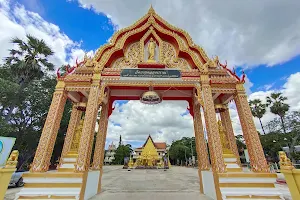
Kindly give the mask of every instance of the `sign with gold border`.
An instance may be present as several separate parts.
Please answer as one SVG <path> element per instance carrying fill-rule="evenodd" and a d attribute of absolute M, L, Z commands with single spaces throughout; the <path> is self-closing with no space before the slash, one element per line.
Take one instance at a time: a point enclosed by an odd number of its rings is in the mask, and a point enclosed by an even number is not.
<path fill-rule="evenodd" d="M 181 74 L 180 70 L 174 69 L 122 69 L 121 73 L 120 74 L 121 79 L 124 78 L 141 78 L 166 79 L 164 78 L 171 79 L 177 79 L 181 78 Z"/>
<path fill-rule="evenodd" d="M 15 143 L 16 138 L 8 137 L 0 137 L 0 168 L 4 167 L 13 147 Z"/>

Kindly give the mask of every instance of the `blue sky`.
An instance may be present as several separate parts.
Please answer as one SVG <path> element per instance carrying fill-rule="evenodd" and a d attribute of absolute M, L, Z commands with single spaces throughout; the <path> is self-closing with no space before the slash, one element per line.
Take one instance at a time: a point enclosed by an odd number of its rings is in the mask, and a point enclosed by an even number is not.
<path fill-rule="evenodd" d="M 176 1 L 170 0 L 130 0 L 126 1 L 114 0 L 100 0 L 94 1 L 82 0 L 0 0 L 0 31 L 0 42 L 3 46 L 0 50 L 0 57 L 7 56 L 7 49 L 12 47 L 9 41 L 11 37 L 25 38 L 26 33 L 44 39 L 56 53 L 50 61 L 57 66 L 73 61 L 78 57 L 82 57 L 85 52 L 94 51 L 107 42 L 112 35 L 119 27 L 123 28 L 133 23 L 145 14 L 152 4 L 157 13 L 172 24 L 189 32 L 195 43 L 203 47 L 210 58 L 217 54 L 222 62 L 227 60 L 230 67 L 234 66 L 240 76 L 243 68 L 250 82 L 246 83 L 250 90 L 248 94 L 250 99 L 255 98 L 263 99 L 273 91 L 278 90 L 288 97 L 292 110 L 300 110 L 300 72 L 300 17 L 299 13 L 300 1 L 290 0 L 294 3 L 283 5 L 281 1 L 262 2 L 258 1 L 251 1 L 240 3 L 236 1 L 223 2 L 203 1 L 199 4 L 199 0 L 180 0 Z M 153 140 L 170 141 L 193 135 L 193 126 L 191 117 L 186 111 L 187 104 L 183 102 L 166 104 L 150 109 L 144 107 L 137 102 L 118 101 L 118 109 L 113 112 L 109 124 L 107 144 L 114 140 L 117 144 L 120 135 L 135 146 L 140 146 L 151 132 Z M 242 134 L 237 113 L 233 105 L 231 109 L 231 114 L 234 129 L 236 134 Z M 269 113 L 261 120 L 265 123 L 273 119 L 273 115 Z M 278 11 L 285 13 L 278 19 Z M 151 122 L 149 116 L 156 112 Z M 259 121 L 254 121 L 259 131 Z M 139 124 L 145 120 L 148 124 Z M 174 124 L 168 127 L 163 124 Z M 156 126 L 159 122 L 162 126 Z M 133 133 L 138 131 L 139 135 Z"/>

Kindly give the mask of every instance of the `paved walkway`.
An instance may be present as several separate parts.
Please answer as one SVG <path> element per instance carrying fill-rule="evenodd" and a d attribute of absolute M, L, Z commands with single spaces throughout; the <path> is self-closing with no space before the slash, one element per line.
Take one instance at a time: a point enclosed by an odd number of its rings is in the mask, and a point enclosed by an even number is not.
<path fill-rule="evenodd" d="M 174 166 L 170 169 L 166 171 L 162 170 L 133 170 L 129 171 L 122 169 L 122 166 L 104 166 L 104 173 L 102 179 L 102 193 L 92 198 L 91 200 L 141 200 L 139 199 L 148 200 L 183 200 L 209 200 L 211 199 L 199 193 L 199 182 L 197 169 L 181 167 L 176 167 Z M 16 188 L 12 187 L 7 190 L 4 200 L 13 200 L 16 194 L 22 188 Z M 281 192 L 283 193 L 286 200 L 291 200 L 290 194 L 286 184 L 280 185 L 276 183 L 276 187 L 280 188 Z"/>
<path fill-rule="evenodd" d="M 172 167 L 168 170 L 146 170 L 138 169 L 129 171 L 121 169 L 121 166 L 113 166 L 104 168 L 104 173 L 102 179 L 102 193 L 92 198 L 92 200 L 114 200 L 118 199 L 129 200 L 154 200 L 180 200 L 184 199 L 193 200 L 208 200 L 211 199 L 199 193 L 199 182 L 197 170 L 189 168 L 179 167 Z"/>

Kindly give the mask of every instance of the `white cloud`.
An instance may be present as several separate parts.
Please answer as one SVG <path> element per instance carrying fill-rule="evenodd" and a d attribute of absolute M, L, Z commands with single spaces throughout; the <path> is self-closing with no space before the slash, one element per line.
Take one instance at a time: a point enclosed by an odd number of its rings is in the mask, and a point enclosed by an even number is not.
<path fill-rule="evenodd" d="M 19 4 L 13 3 L 7 0 L 0 0 L 0 41 L 1 45 L 0 52 L 0 58 L 8 57 L 8 49 L 14 48 L 10 41 L 13 37 L 18 37 L 22 39 L 26 39 L 26 34 L 32 35 L 40 39 L 42 39 L 51 47 L 55 54 L 49 58 L 49 61 L 55 64 L 56 67 L 60 67 L 62 64 L 66 64 L 68 61 L 69 52 L 80 51 L 80 43 L 75 42 L 70 39 L 67 35 L 61 32 L 60 28 L 56 25 L 48 22 L 43 19 L 39 14 L 26 10 L 23 5 Z M 1 60 L 0 63 L 4 61 Z"/>
<path fill-rule="evenodd" d="M 178 0 L 167 0 L 163 1 L 159 0 L 128 0 L 124 1 L 116 0 L 77 0 L 82 7 L 103 13 L 110 17 L 113 23 L 122 28 L 130 25 L 146 13 L 149 8 L 151 3 L 158 14 L 171 23 L 189 32 L 196 43 L 204 47 L 209 56 L 218 55 L 223 60 L 227 59 L 230 65 L 244 65 L 244 67 L 249 67 L 261 64 L 273 65 L 285 62 L 299 54 L 300 50 L 300 17 L 299 13 L 300 5 L 300 1 L 296 0 L 285 1 L 277 0 L 254 1 L 250 0 L 242 1 L 234 0 L 230 1 Z"/>
<path fill-rule="evenodd" d="M 108 132 L 107 139 L 115 141 L 119 140 L 120 133 L 124 142 L 129 143 L 133 141 L 138 142 L 144 142 L 148 135 L 151 134 L 151 135 L 155 141 L 165 141 L 169 143 L 173 140 L 178 140 L 185 136 L 190 137 L 194 135 L 192 119 L 191 114 L 183 115 L 186 111 L 188 103 L 184 101 L 165 101 L 160 104 L 152 106 L 147 105 L 143 104 L 138 101 L 129 101 L 128 103 L 120 105 L 116 104 L 116 108 L 115 109 L 110 117 L 108 128 Z"/>

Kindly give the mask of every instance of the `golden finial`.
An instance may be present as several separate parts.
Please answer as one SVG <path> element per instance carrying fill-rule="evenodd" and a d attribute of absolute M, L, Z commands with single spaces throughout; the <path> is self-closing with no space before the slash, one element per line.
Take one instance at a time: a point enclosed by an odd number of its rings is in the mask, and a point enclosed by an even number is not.
<path fill-rule="evenodd" d="M 152 15 L 155 14 L 155 10 L 153 8 L 151 3 L 149 10 L 148 9 L 148 14 Z"/>

